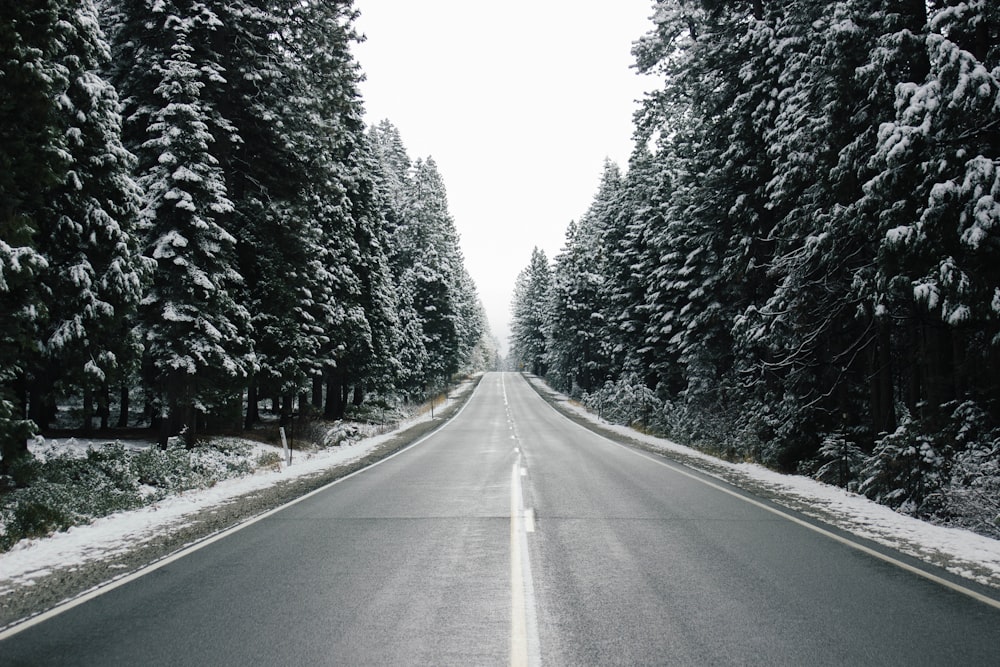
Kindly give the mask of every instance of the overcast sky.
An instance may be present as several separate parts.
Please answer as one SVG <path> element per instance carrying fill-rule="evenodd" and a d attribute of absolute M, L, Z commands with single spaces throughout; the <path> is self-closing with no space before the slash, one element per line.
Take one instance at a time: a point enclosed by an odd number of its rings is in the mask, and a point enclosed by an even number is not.
<path fill-rule="evenodd" d="M 410 158 L 434 157 L 447 187 L 450 210 L 461 236 L 463 253 L 494 331 L 506 351 L 509 332 L 509 307 L 515 279 L 537 245 L 552 259 L 562 248 L 566 226 L 586 211 L 597 189 L 605 157 L 625 168 L 631 151 L 632 115 L 643 92 L 656 86 L 632 70 L 631 44 L 651 28 L 652 0 L 508 0 L 502 3 L 465 0 L 355 0 L 361 15 L 356 27 L 368 38 L 354 50 L 367 79 L 361 86 L 369 124 L 387 118 L 399 129 Z"/>

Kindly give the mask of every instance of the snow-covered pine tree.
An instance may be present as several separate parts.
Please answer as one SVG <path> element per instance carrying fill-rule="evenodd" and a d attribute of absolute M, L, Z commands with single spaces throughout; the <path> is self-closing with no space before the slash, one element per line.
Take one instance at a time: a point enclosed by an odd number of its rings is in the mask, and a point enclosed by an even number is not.
<path fill-rule="evenodd" d="M 238 394 L 254 364 L 248 311 L 234 299 L 235 289 L 242 281 L 235 262 L 235 237 L 223 226 L 234 210 L 219 156 L 220 147 L 238 142 L 237 129 L 220 112 L 217 101 L 225 96 L 226 77 L 215 48 L 221 21 L 208 3 L 130 0 L 119 7 L 115 35 L 119 59 L 118 84 L 126 100 L 126 136 L 133 141 L 138 159 L 137 178 L 145 198 L 141 215 L 147 256 L 156 262 L 150 287 L 140 306 L 147 354 L 167 413 L 160 432 L 161 445 L 172 435 L 183 431 L 189 444 L 195 439 L 199 414 L 229 402 Z"/>
<path fill-rule="evenodd" d="M 488 318 L 483 304 L 480 299 L 476 304 L 477 315 L 476 319 L 479 324 L 479 339 L 472 348 L 467 367 L 468 372 L 481 372 L 493 370 L 500 370 L 502 361 L 499 354 L 499 343 L 489 326 Z"/>
<path fill-rule="evenodd" d="M 997 7 L 979 2 L 911 3 L 899 15 L 888 14 L 867 74 L 887 103 L 868 165 L 872 172 L 857 206 L 872 222 L 878 244 L 878 263 L 871 282 L 877 307 L 893 325 L 886 342 L 898 377 L 895 396 L 908 418 L 897 430 L 880 439 L 869 462 L 865 493 L 886 500 L 904 493 L 917 513 L 937 512 L 938 492 L 955 460 L 967 460 L 950 433 L 959 430 L 961 407 L 995 406 L 1000 390 L 996 353 L 1000 323 L 1000 275 L 997 268 L 1000 182 L 995 162 L 1000 158 L 1000 62 L 995 44 L 1000 25 Z M 934 451 L 934 457 L 913 458 L 913 446 L 906 447 L 905 438 L 921 443 L 919 452 Z M 995 409 L 988 409 L 993 428 L 997 423 Z"/>
<path fill-rule="evenodd" d="M 475 283 L 463 261 L 458 270 L 458 279 L 456 285 L 458 321 L 457 337 L 458 341 L 457 359 L 458 363 L 458 372 L 475 369 L 477 349 L 484 343 L 490 344 L 490 331 L 484 308 L 479 298 Z M 459 251 L 458 258 L 463 258 Z"/>
<path fill-rule="evenodd" d="M 351 388 L 355 404 L 363 400 L 366 389 L 388 389 L 396 383 L 400 370 L 397 353 L 400 326 L 388 255 L 389 229 L 385 219 L 379 191 L 379 163 L 366 131 L 358 88 L 361 73 L 350 51 L 350 43 L 359 39 L 352 26 L 356 15 L 351 2 L 300 3 L 296 9 L 297 43 L 301 49 L 298 59 L 306 73 L 309 113 L 306 118 L 313 123 L 307 142 L 298 151 L 309 156 L 313 200 L 319 205 L 312 217 L 322 222 L 324 265 L 329 274 L 327 312 L 334 316 L 325 328 L 330 338 L 323 360 L 327 387 L 326 415 L 341 416 Z"/>
<path fill-rule="evenodd" d="M 34 431 L 34 426 L 26 417 L 27 406 L 23 359 L 34 350 L 38 320 L 45 315 L 45 306 L 35 278 L 45 268 L 45 260 L 35 247 L 39 218 L 46 214 L 48 192 L 64 180 L 68 162 L 65 149 L 66 137 L 61 131 L 50 83 L 53 73 L 52 56 L 56 49 L 54 28 L 58 18 L 58 4 L 5 3 L 0 8 L 0 314 L 0 473 L 9 471 L 15 460 L 28 454 L 26 438 Z"/>
<path fill-rule="evenodd" d="M 139 296 L 141 271 L 133 231 L 138 193 L 128 175 L 130 157 L 121 145 L 118 101 L 114 89 L 96 73 L 108 57 L 108 48 L 101 32 L 93 1 L 75 3 L 55 2 L 4 7 L 2 21 L 4 102 L 0 122 L 4 155 L 0 191 L 3 195 L 0 284 L 4 309 L 3 364 L 0 404 L 5 462 L 27 451 L 23 438 L 31 424 L 23 419 L 30 394 L 30 412 L 44 424 L 52 415 L 52 390 L 57 380 L 70 389 L 91 390 L 106 384 L 134 350 L 129 315 Z"/>
<path fill-rule="evenodd" d="M 400 245 L 399 256 L 404 267 L 403 284 L 408 286 L 414 295 L 414 305 L 421 322 L 422 335 L 428 358 L 422 374 L 421 384 L 428 389 L 442 386 L 462 366 L 459 323 L 462 314 L 459 309 L 462 298 L 462 272 L 463 262 L 454 223 L 448 210 L 445 186 L 433 157 L 415 161 L 402 225 L 396 231 L 396 240 Z"/>
<path fill-rule="evenodd" d="M 412 161 L 408 155 L 398 129 L 387 118 L 369 128 L 369 138 L 379 166 L 378 175 L 379 190 L 382 196 L 385 216 L 391 233 L 399 223 L 406 208 L 406 201 L 412 166 Z"/>
<path fill-rule="evenodd" d="M 512 317 L 510 343 L 510 356 L 517 369 L 527 371 L 540 376 L 546 375 L 547 369 L 548 346 L 546 328 L 549 318 L 548 312 L 552 277 L 548 259 L 542 250 L 536 247 L 532 251 L 529 263 L 519 274 L 515 283 L 511 309 Z"/>
<path fill-rule="evenodd" d="M 889 367 L 880 359 L 883 331 L 863 289 L 873 271 L 876 249 L 870 227 L 850 212 L 859 197 L 879 106 L 855 72 L 866 63 L 874 42 L 871 14 L 840 3 L 801 1 L 790 4 L 786 15 L 776 24 L 775 41 L 781 45 L 776 114 L 765 135 L 775 174 L 767 185 L 767 207 L 776 214 L 773 258 L 766 266 L 773 292 L 745 309 L 735 326 L 741 378 L 761 408 L 747 411 L 756 416 L 755 430 L 773 441 L 764 451 L 777 455 L 789 467 L 812 455 L 828 435 L 872 447 L 873 430 L 892 428 L 892 401 L 885 402 L 881 388 Z"/>
<path fill-rule="evenodd" d="M 770 233 L 776 219 L 766 206 L 766 186 L 773 170 L 762 137 L 772 121 L 776 80 L 781 66 L 775 56 L 774 25 L 781 15 L 780 3 L 750 2 L 722 3 L 678 0 L 658 4 L 655 30 L 635 45 L 639 70 L 664 76 L 665 88 L 648 98 L 640 118 L 640 133 L 651 138 L 658 134 L 656 157 L 669 177 L 670 199 L 663 199 L 662 221 L 649 239 L 662 258 L 649 291 L 651 317 L 648 344 L 659 344 L 657 367 L 666 371 L 664 385 L 678 364 L 682 375 L 680 392 L 687 409 L 704 414 L 730 411 L 734 420 L 740 414 L 732 408 L 742 399 L 734 371 L 732 325 L 738 313 L 767 293 L 767 278 L 762 269 L 773 251 Z"/>
<path fill-rule="evenodd" d="M 259 367 L 249 386 L 246 423 L 256 422 L 258 398 L 269 397 L 280 403 L 285 418 L 298 394 L 302 411 L 322 406 L 322 374 L 333 365 L 348 320 L 349 298 L 360 289 L 346 256 L 351 230 L 350 207 L 345 194 L 343 156 L 338 148 L 345 132 L 342 116 L 350 111 L 355 92 L 350 82 L 355 75 L 347 55 L 351 16 L 344 3 L 284 2 L 280 0 L 248 0 L 228 5 L 224 59 L 229 76 L 226 99 L 221 106 L 240 136 L 224 154 L 223 166 L 234 203 L 233 217 L 240 271 L 245 278 L 243 298 L 251 313 Z M 302 398 L 312 384 L 312 400 Z"/>
<path fill-rule="evenodd" d="M 309 4 L 276 0 L 230 0 L 215 7 L 220 22 L 213 41 L 226 82 L 216 90 L 211 102 L 235 129 L 234 134 L 218 136 L 217 152 L 233 208 L 223 223 L 236 239 L 237 266 L 244 283 L 234 293 L 250 313 L 257 364 L 248 384 L 246 424 L 257 420 L 258 398 L 273 398 L 287 413 L 293 397 L 307 389 L 310 375 L 318 372 L 320 348 L 329 339 L 316 315 L 327 277 L 320 249 L 322 233 L 310 208 L 312 179 L 319 176 L 311 170 L 305 142 L 319 132 L 312 117 L 315 110 L 306 66 L 301 56 L 305 49 L 294 23 Z"/>
<path fill-rule="evenodd" d="M 661 175 L 654 158 L 645 142 L 640 141 L 629 162 L 628 172 L 621 185 L 620 203 L 610 228 L 615 231 L 611 242 L 615 247 L 608 257 L 607 278 L 607 302 L 609 335 L 613 345 L 611 352 L 613 375 L 625 374 L 642 378 L 643 384 L 651 388 L 656 387 L 656 375 L 652 371 L 652 357 L 645 338 L 649 323 L 649 315 L 646 305 L 649 287 L 652 283 L 652 274 L 659 262 L 659 258 L 651 247 L 650 238 L 660 219 L 656 201 L 661 191 Z"/>
<path fill-rule="evenodd" d="M 886 202 L 878 216 L 882 242 L 879 280 L 905 310 L 893 314 L 908 318 L 914 345 L 908 352 L 920 391 L 910 402 L 931 430 L 937 430 L 952 411 L 949 402 L 969 398 L 995 401 L 998 393 L 996 347 L 1000 342 L 1000 271 L 996 259 L 1000 253 L 1000 98 L 1000 60 L 993 48 L 993 62 L 981 60 L 991 54 L 980 30 L 998 31 L 997 10 L 987 3 L 963 2 L 933 5 L 929 16 L 917 10 L 911 38 L 901 32 L 886 37 L 886 50 L 898 43 L 908 45 L 916 66 L 895 87 L 895 116 L 880 126 L 873 164 L 879 171 L 865 187 L 871 210 L 877 201 Z"/>
<path fill-rule="evenodd" d="M 412 165 L 398 129 L 386 118 L 369 129 L 369 140 L 376 159 L 376 180 L 383 220 L 386 224 L 388 262 L 392 277 L 395 304 L 399 323 L 398 335 L 394 342 L 394 356 L 398 361 L 397 387 L 409 392 L 420 389 L 423 369 L 428 362 L 428 354 L 423 335 L 421 321 L 416 309 L 415 296 L 409 270 L 409 251 L 403 242 L 402 229 L 405 220 Z"/>
<path fill-rule="evenodd" d="M 618 166 L 609 161 L 605 164 L 600 185 L 591 206 L 579 222 L 570 226 L 563 251 L 555 258 L 546 324 L 548 342 L 547 375 L 559 388 L 568 391 L 579 389 L 585 392 L 593 391 L 610 378 L 611 352 L 618 334 L 614 325 L 617 315 L 609 298 L 614 288 L 610 283 L 611 264 L 621 234 L 613 227 L 617 222 L 622 177 Z"/>
<path fill-rule="evenodd" d="M 593 226 L 596 233 L 595 246 L 602 249 L 599 261 L 593 267 L 601 276 L 598 300 L 599 316 L 595 313 L 593 321 L 600 343 L 595 368 L 602 367 L 606 379 L 616 381 L 621 374 L 626 343 L 621 321 L 626 305 L 623 301 L 620 286 L 629 280 L 632 270 L 629 257 L 624 254 L 624 245 L 631 220 L 625 202 L 625 177 L 616 163 L 606 159 L 597 192 L 587 212 L 581 219 L 581 226 Z"/>
<path fill-rule="evenodd" d="M 646 121 L 641 118 L 637 132 L 639 144 L 655 144 L 654 151 L 643 158 L 641 164 L 634 160 L 630 166 L 629 179 L 646 203 L 636 209 L 632 216 L 628 242 L 633 252 L 641 249 L 641 254 L 636 258 L 639 269 L 635 275 L 643 293 L 633 309 L 641 327 L 636 333 L 639 343 L 636 353 L 641 360 L 641 372 L 666 400 L 672 400 L 683 391 L 685 384 L 683 369 L 679 363 L 678 334 L 681 321 L 680 312 L 686 302 L 689 285 L 686 276 L 681 273 L 685 257 L 681 252 L 681 245 L 685 238 L 682 226 L 670 217 L 673 211 L 669 206 L 674 194 L 674 184 L 679 181 L 685 165 L 683 156 L 684 142 L 675 140 L 672 132 L 662 133 L 656 130 L 658 137 L 646 136 L 642 126 Z M 669 121 L 669 115 L 659 118 L 660 110 L 653 108 L 653 125 L 658 128 Z"/>
<path fill-rule="evenodd" d="M 27 438 L 35 432 L 36 425 L 26 418 L 26 393 L 22 365 L 17 361 L 33 350 L 36 316 L 44 312 L 43 305 L 35 291 L 35 276 L 45 267 L 45 259 L 30 246 L 30 227 L 19 219 L 23 212 L 10 210 L 6 210 L 0 220 L 0 312 L 4 313 L 0 321 L 0 359 L 4 360 L 0 368 L 0 474 L 7 474 L 15 460 L 28 454 Z M 0 176 L 0 196 L 8 195 L 8 183 Z M 0 147 L 0 159 L 6 165 L 14 160 Z M 9 203 L 17 200 L 16 195 L 10 191 Z M 0 130 L 0 140 L 6 139 L 5 134 Z M 3 147 L 17 145 L 13 141 Z M 0 118 L 0 126 L 4 123 L 5 118 Z"/>
<path fill-rule="evenodd" d="M 130 173 L 133 157 L 122 147 L 120 106 L 116 90 L 97 73 L 110 61 L 110 50 L 101 30 L 95 4 L 90 0 L 62 5 L 52 38 L 59 48 L 52 54 L 53 75 L 49 92 L 57 106 L 59 125 L 65 137 L 66 172 L 61 183 L 49 192 L 50 210 L 38 218 L 37 248 L 47 259 L 47 267 L 38 277 L 49 315 L 40 325 L 39 354 L 30 358 L 30 416 L 44 428 L 54 415 L 56 383 L 66 392 L 84 393 L 84 426 L 89 428 L 95 397 L 103 426 L 108 426 L 109 389 L 122 383 L 130 365 L 137 361 L 140 347 L 133 333 L 133 316 L 143 289 L 143 275 L 147 267 L 140 257 L 136 226 L 140 197 Z"/>
<path fill-rule="evenodd" d="M 410 160 L 398 130 L 389 120 L 384 120 L 369 129 L 369 137 L 377 165 L 377 188 L 388 241 L 387 252 L 395 292 L 398 333 L 395 339 L 399 386 L 410 393 L 420 393 L 440 386 L 458 371 L 468 366 L 478 345 L 486 334 L 487 327 L 473 282 L 465 267 L 454 222 L 448 209 L 445 185 L 433 158 Z"/>

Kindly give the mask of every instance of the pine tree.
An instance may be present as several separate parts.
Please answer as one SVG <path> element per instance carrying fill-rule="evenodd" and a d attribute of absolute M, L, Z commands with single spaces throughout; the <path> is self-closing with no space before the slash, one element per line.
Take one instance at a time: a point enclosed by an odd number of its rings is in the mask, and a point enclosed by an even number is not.
<path fill-rule="evenodd" d="M 870 28 L 843 3 L 796 2 L 776 27 L 775 38 L 782 46 L 777 110 L 765 135 L 774 164 L 774 176 L 767 185 L 767 207 L 779 217 L 773 233 L 774 256 L 766 265 L 772 293 L 746 308 L 736 323 L 739 374 L 759 407 L 748 410 L 750 427 L 767 440 L 764 457 L 790 467 L 817 451 L 824 439 L 845 437 L 870 447 L 871 411 L 878 401 L 870 400 L 866 377 L 878 382 L 879 329 L 861 288 L 873 270 L 875 250 L 869 229 L 848 211 L 860 193 L 866 155 L 873 135 L 865 91 L 854 73 L 867 62 L 872 43 Z M 881 411 L 879 419 L 892 421 L 891 413 Z"/>
<path fill-rule="evenodd" d="M 323 235 L 315 209 L 313 182 L 324 178 L 309 160 L 324 149 L 308 142 L 321 135 L 311 67 L 302 54 L 310 52 L 300 28 L 312 3 L 289 3 L 278 0 L 242 0 L 220 3 L 216 10 L 220 20 L 214 39 L 225 81 L 211 102 L 236 130 L 232 135 L 219 137 L 217 152 L 233 209 L 222 222 L 236 240 L 237 269 L 243 279 L 236 298 L 250 313 L 257 364 L 248 385 L 246 425 L 256 422 L 259 397 L 279 398 L 283 417 L 287 418 L 293 396 L 304 393 L 312 376 L 320 372 L 321 348 L 330 340 L 320 316 L 329 274 L 324 266 Z"/>
<path fill-rule="evenodd" d="M 0 397 L 6 461 L 25 452 L 25 409 L 44 426 L 54 411 L 54 387 L 58 381 L 66 388 L 82 388 L 88 398 L 94 389 L 103 389 L 135 352 L 130 315 L 140 295 L 142 269 L 133 232 L 138 192 L 127 174 L 132 157 L 121 147 L 119 105 L 114 89 L 96 73 L 110 55 L 99 26 L 95 4 L 88 1 L 80 3 L 49 2 L 43 6 L 3 10 L 13 14 L 3 17 L 5 56 L 3 117 L 0 121 L 4 133 L 2 242 L 4 267 L 0 272 L 0 292 L 4 292 L 5 332 L 2 354 L 4 368 L 0 385 L 17 385 L 13 403 L 9 395 Z"/>
<path fill-rule="evenodd" d="M 247 277 L 247 300 L 252 309 L 262 367 L 252 387 L 251 413 L 259 391 L 284 396 L 284 407 L 312 381 L 312 408 L 323 407 L 328 418 L 342 416 L 350 383 L 357 386 L 356 396 L 363 397 L 363 384 L 386 384 L 396 367 L 391 344 L 397 329 L 385 258 L 385 234 L 375 196 L 374 165 L 366 139 L 357 87 L 360 74 L 348 48 L 357 37 L 352 27 L 355 14 L 349 2 L 300 2 L 279 13 L 280 3 L 260 3 L 253 16 L 252 38 L 239 40 L 250 46 L 258 38 L 260 45 L 231 54 L 232 68 L 249 72 L 239 80 L 252 83 L 236 90 L 236 98 L 245 101 L 229 112 L 247 139 L 236 146 L 236 155 L 226 169 L 244 195 L 236 201 L 237 215 L 242 221 L 240 243 L 241 269 Z"/>
<path fill-rule="evenodd" d="M 478 348 L 484 345 L 490 347 L 491 341 L 486 314 L 478 295 L 476 286 L 463 261 L 459 268 L 457 282 L 455 286 L 458 318 L 457 336 L 458 340 L 457 351 L 458 372 L 474 370 L 478 363 L 476 357 Z M 462 257 L 459 251 L 458 258 Z"/>
<path fill-rule="evenodd" d="M 331 255 L 325 264 L 332 268 L 339 262 L 354 280 L 344 279 L 342 285 L 356 284 L 356 289 L 333 293 L 334 300 L 352 305 L 355 315 L 347 319 L 343 337 L 332 341 L 340 351 L 334 355 L 336 366 L 333 373 L 340 383 L 341 396 L 346 398 L 346 388 L 353 385 L 355 405 L 363 400 L 366 389 L 390 388 L 401 372 L 397 351 L 400 326 L 389 261 L 388 247 L 391 229 L 386 222 L 379 197 L 379 166 L 375 150 L 366 134 L 358 86 L 362 75 L 350 52 L 350 43 L 359 39 L 352 26 L 356 13 L 349 2 L 336 3 L 315 3 L 305 17 L 311 39 L 303 40 L 303 60 L 314 74 L 312 89 L 319 103 L 316 116 L 325 120 L 314 134 L 328 141 L 322 152 L 329 162 L 325 172 L 329 175 L 319 196 L 332 210 L 324 217 L 327 239 L 341 234 L 345 240 L 328 242 L 327 247 L 340 247 L 340 257 Z"/>
<path fill-rule="evenodd" d="M 774 170 L 762 137 L 773 120 L 775 83 L 780 71 L 780 61 L 775 55 L 774 27 L 782 13 L 778 3 L 669 2 L 660 4 L 655 31 L 636 44 L 635 52 L 640 70 L 665 75 L 665 90 L 649 97 L 639 118 L 639 136 L 656 142 L 656 160 L 664 171 L 669 197 L 657 194 L 660 210 L 646 214 L 658 222 L 646 238 L 660 260 L 647 293 L 649 320 L 646 342 L 664 388 L 694 413 L 737 415 L 742 393 L 738 387 L 732 327 L 739 313 L 768 293 L 768 279 L 763 270 L 773 251 L 771 233 L 777 216 L 767 208 L 766 187 Z"/>
<path fill-rule="evenodd" d="M 400 388 L 411 391 L 421 386 L 423 369 L 428 362 L 428 354 L 423 336 L 421 319 L 417 312 L 414 292 L 409 270 L 410 251 L 406 245 L 402 227 L 406 219 L 412 164 L 397 128 L 387 119 L 369 128 L 369 139 L 376 161 L 376 181 L 387 238 L 387 253 L 398 323 L 398 334 L 394 340 L 394 356 L 398 361 L 396 381 Z"/>
<path fill-rule="evenodd" d="M 922 417 L 934 431 L 951 411 L 945 404 L 971 396 L 995 396 L 997 388 L 994 355 L 977 353 L 1000 343 L 999 299 L 1000 275 L 995 259 L 1000 248 L 996 230 L 1000 217 L 1000 174 L 995 165 L 1000 156 L 1000 80 L 995 69 L 1000 61 L 982 62 L 976 54 L 989 55 L 981 30 L 997 30 L 997 12 L 980 3 L 948 3 L 928 16 L 923 8 L 913 18 L 913 26 L 921 28 L 919 37 L 895 32 L 896 43 L 908 45 L 910 61 L 916 64 L 895 87 L 895 116 L 879 128 L 878 141 L 872 163 L 879 171 L 866 185 L 867 209 L 875 211 L 876 201 L 892 203 L 876 214 L 883 237 L 878 282 L 915 329 L 913 359 L 920 394 L 910 399 L 911 408 L 919 397 Z"/>
<path fill-rule="evenodd" d="M 35 247 L 40 218 L 49 215 L 47 193 L 62 182 L 67 166 L 64 135 L 60 131 L 57 111 L 52 95 L 54 28 L 58 18 L 59 4 L 49 3 L 42 6 L 7 3 L 0 7 L 0 313 L 0 450 L 2 471 L 7 472 L 15 460 L 28 454 L 26 439 L 34 430 L 34 424 L 27 420 L 27 404 L 23 360 L 34 348 L 39 319 L 45 316 L 45 305 L 35 279 L 46 266 L 46 260 Z"/>
<path fill-rule="evenodd" d="M 547 359 L 549 354 L 546 330 L 549 320 L 549 304 L 552 279 L 549 263 L 543 251 L 535 246 L 532 252 L 529 264 L 519 273 L 515 286 L 511 307 L 512 313 L 510 355 L 516 367 L 540 376 L 547 375 Z"/>
<path fill-rule="evenodd" d="M 225 95 L 226 78 L 214 46 L 221 21 L 208 4 L 131 2 L 123 5 L 117 44 L 129 68 L 119 73 L 120 86 L 127 96 L 126 136 L 135 141 L 138 181 L 145 197 L 142 216 L 146 255 L 156 262 L 151 285 L 141 304 L 142 319 L 149 360 L 168 413 L 159 437 L 164 446 L 169 435 L 182 431 L 190 445 L 196 434 L 199 413 L 229 402 L 254 366 L 248 311 L 232 296 L 242 281 L 235 262 L 235 237 L 223 226 L 234 210 L 219 156 L 220 145 L 238 142 L 237 128 L 219 112 L 217 101 Z"/>
<path fill-rule="evenodd" d="M 400 224 L 406 208 L 406 201 L 412 163 L 403 143 L 399 130 L 388 119 L 384 119 L 369 129 L 369 138 L 379 165 L 379 188 L 383 198 L 384 212 L 391 232 Z"/>
<path fill-rule="evenodd" d="M 448 209 L 444 183 L 432 158 L 415 162 L 406 209 L 406 219 L 395 235 L 402 249 L 401 258 L 405 270 L 402 281 L 414 295 L 414 305 L 421 322 L 422 337 L 428 357 L 420 382 L 427 388 L 439 387 L 460 368 L 459 322 L 461 317 L 459 302 L 461 294 L 462 264 L 457 235 Z"/>
<path fill-rule="evenodd" d="M 630 159 L 628 172 L 621 185 L 619 204 L 609 227 L 614 232 L 606 236 L 606 242 L 613 244 L 608 257 L 606 273 L 607 286 L 608 334 L 612 343 L 611 354 L 613 375 L 629 375 L 642 378 L 642 383 L 651 389 L 656 387 L 656 377 L 652 370 L 653 359 L 650 346 L 645 343 L 650 320 L 647 305 L 653 272 L 659 263 L 659 258 L 652 248 L 651 238 L 660 221 L 657 203 L 661 176 L 653 156 L 645 145 L 639 144 Z"/>
<path fill-rule="evenodd" d="M 605 165 L 601 183 L 590 208 L 577 224 L 571 224 L 563 252 L 556 257 L 553 269 L 546 326 L 548 339 L 547 374 L 559 388 L 571 391 L 592 391 L 611 378 L 612 351 L 619 334 L 615 325 L 618 314 L 611 299 L 614 289 L 613 264 L 623 232 L 618 224 L 618 213 L 622 178 L 618 166 L 609 161 Z"/>
<path fill-rule="evenodd" d="M 370 142 L 378 167 L 377 188 L 388 241 L 387 255 L 396 297 L 397 336 L 395 340 L 399 386 L 409 392 L 419 393 L 442 386 L 455 374 L 471 365 L 488 334 L 488 326 L 472 280 L 465 266 L 454 221 L 449 213 L 445 185 L 433 158 L 411 160 L 406 151 L 399 132 L 387 119 L 369 129 Z"/>
<path fill-rule="evenodd" d="M 50 317 L 44 322 L 39 343 L 40 355 L 31 360 L 31 416 L 44 427 L 55 412 L 54 385 L 83 390 L 85 401 L 84 427 L 89 427 L 93 397 L 97 397 L 104 427 L 108 425 L 109 388 L 122 382 L 129 365 L 138 358 L 139 344 L 132 332 L 134 310 L 140 298 L 145 267 L 139 255 L 136 225 L 139 203 L 138 188 L 130 176 L 133 158 L 121 145 L 121 122 L 118 97 L 113 87 L 96 73 L 110 60 L 110 51 L 99 26 L 97 11 L 92 2 L 72 3 L 60 11 L 55 38 L 59 48 L 52 59 L 57 76 L 52 79 L 60 123 L 66 138 L 67 171 L 63 182 L 51 191 L 52 215 L 39 218 L 38 250 L 47 258 L 47 267 L 39 277 Z"/>

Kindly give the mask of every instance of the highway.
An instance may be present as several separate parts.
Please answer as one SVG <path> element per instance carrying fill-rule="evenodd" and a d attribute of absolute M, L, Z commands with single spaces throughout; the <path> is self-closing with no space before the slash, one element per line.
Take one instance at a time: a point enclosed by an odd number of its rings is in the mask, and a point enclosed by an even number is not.
<path fill-rule="evenodd" d="M 610 442 L 571 422 L 547 405 L 518 374 L 487 373 L 465 408 L 441 429 L 403 452 L 129 582 L 0 641 L 0 665 L 1000 665 L 1000 610 L 809 528 L 812 523 L 677 464 Z"/>

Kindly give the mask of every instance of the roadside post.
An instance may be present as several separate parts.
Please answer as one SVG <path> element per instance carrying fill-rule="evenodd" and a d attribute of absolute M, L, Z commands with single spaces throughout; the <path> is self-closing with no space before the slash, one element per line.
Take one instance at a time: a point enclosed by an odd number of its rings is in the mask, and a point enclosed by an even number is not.
<path fill-rule="evenodd" d="M 279 429 L 280 438 L 282 443 L 284 458 L 285 458 L 286 466 L 290 466 L 291 462 L 291 451 L 289 447 L 288 442 L 286 438 L 285 430 L 284 426 L 280 426 Z"/>
<path fill-rule="evenodd" d="M 291 465 L 292 459 L 292 448 L 294 439 L 295 419 L 300 413 L 290 410 L 283 410 L 279 422 L 279 433 L 282 445 L 285 462 L 286 467 Z M 285 426 L 288 425 L 290 431 L 287 437 Z"/>

